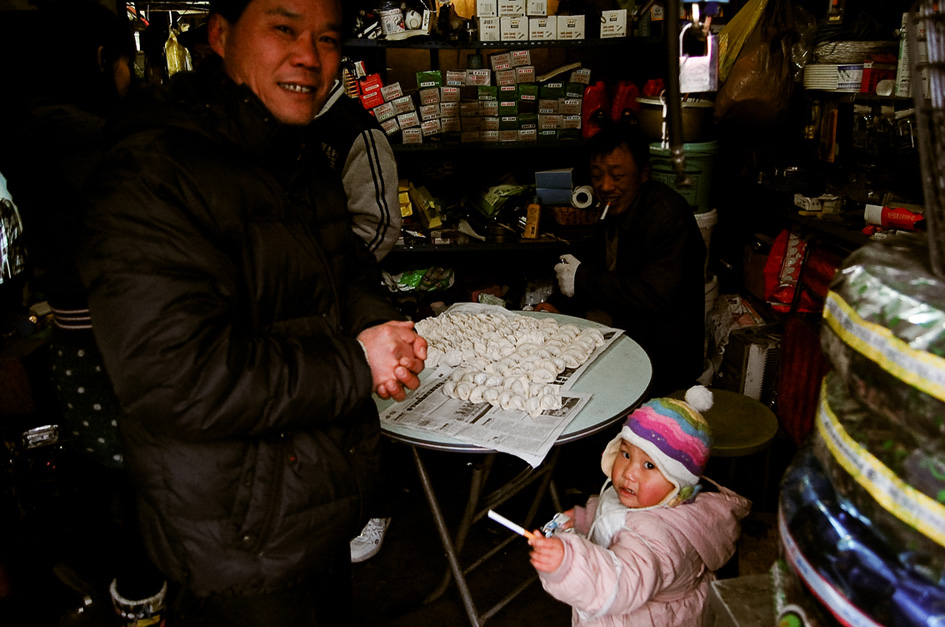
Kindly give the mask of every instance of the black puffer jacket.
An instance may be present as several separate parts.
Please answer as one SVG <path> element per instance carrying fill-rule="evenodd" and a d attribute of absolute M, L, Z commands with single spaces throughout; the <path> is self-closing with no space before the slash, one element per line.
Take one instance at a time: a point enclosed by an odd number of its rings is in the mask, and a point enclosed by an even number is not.
<path fill-rule="evenodd" d="M 278 124 L 251 91 L 217 73 L 180 76 L 169 89 L 135 104 L 89 188 L 86 244 L 81 262 L 97 339 L 126 416 L 120 426 L 126 462 L 142 498 L 142 524 L 152 557 L 170 578 L 186 583 L 197 594 L 216 592 L 250 594 L 281 588 L 321 564 L 329 553 L 347 552 L 347 543 L 365 521 L 368 495 L 377 473 L 379 425 L 371 393 L 372 375 L 356 335 L 366 327 L 403 316 L 383 297 L 376 263 L 350 229 L 341 184 L 322 161 L 320 149 L 299 146 L 299 131 Z"/>
<path fill-rule="evenodd" d="M 650 180 L 643 184 L 635 201 L 625 213 L 608 218 L 607 227 L 617 239 L 616 268 L 608 272 L 605 260 L 605 246 L 599 247 L 599 258 L 581 259 L 575 278 L 575 297 L 607 311 L 612 317 L 614 326 L 621 328 L 644 348 L 652 363 L 653 377 L 649 391 L 651 395 L 662 396 L 693 385 L 702 372 L 705 334 L 704 289 L 704 266 L 706 248 L 692 210 L 680 195 L 662 183 Z"/>

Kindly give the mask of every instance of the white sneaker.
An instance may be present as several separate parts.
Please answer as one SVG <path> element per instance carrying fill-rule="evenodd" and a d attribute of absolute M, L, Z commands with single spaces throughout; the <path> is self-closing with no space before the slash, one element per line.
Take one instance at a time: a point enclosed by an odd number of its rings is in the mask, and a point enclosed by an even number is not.
<path fill-rule="evenodd" d="M 390 523 L 390 518 L 372 518 L 368 522 L 359 535 L 350 542 L 351 563 L 359 563 L 368 560 L 379 552 L 385 535 Z"/>

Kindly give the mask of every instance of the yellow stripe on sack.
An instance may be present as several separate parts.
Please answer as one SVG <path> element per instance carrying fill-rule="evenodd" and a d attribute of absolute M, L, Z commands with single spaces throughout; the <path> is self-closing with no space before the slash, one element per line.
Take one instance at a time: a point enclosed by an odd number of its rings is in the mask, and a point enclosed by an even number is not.
<path fill-rule="evenodd" d="M 905 523 L 945 547 L 945 507 L 926 495 L 904 482 L 884 464 L 865 449 L 848 434 L 830 409 L 826 396 L 826 383 L 821 389 L 821 399 L 817 422 L 818 432 L 834 458 L 882 507 Z"/>
<path fill-rule="evenodd" d="M 836 292 L 828 292 L 822 317 L 843 342 L 878 365 L 884 370 L 904 383 L 945 403 L 945 383 L 937 382 L 945 377 L 945 359 L 924 351 L 914 349 L 897 337 L 888 329 L 880 325 L 863 320 Z"/>

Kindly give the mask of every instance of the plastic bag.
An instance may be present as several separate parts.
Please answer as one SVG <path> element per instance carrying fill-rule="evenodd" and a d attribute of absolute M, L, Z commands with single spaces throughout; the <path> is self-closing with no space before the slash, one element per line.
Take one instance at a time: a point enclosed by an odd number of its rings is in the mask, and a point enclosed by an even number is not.
<path fill-rule="evenodd" d="M 766 1 L 762 16 L 755 24 L 727 72 L 722 74 L 722 64 L 730 62 L 733 45 L 737 40 L 731 32 L 724 57 L 720 46 L 720 78 L 723 82 L 717 94 L 714 116 L 717 123 L 734 123 L 754 129 L 773 126 L 779 122 L 788 108 L 794 86 L 792 49 L 794 36 L 794 20 L 790 2 L 786 0 L 772 0 Z M 732 22 L 748 8 L 758 8 L 747 4 L 735 17 Z"/>
<path fill-rule="evenodd" d="M 718 75 L 720 81 L 725 82 L 745 42 L 754 30 L 768 4 L 768 0 L 749 0 L 722 29 L 719 34 L 719 62 Z"/>

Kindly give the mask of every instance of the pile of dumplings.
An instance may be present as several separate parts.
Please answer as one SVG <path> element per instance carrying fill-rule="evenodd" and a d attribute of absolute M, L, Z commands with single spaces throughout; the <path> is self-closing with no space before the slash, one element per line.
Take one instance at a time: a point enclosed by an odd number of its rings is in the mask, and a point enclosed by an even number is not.
<path fill-rule="evenodd" d="M 557 376 L 567 368 L 579 368 L 605 341 L 599 329 L 559 323 L 553 319 L 486 313 L 457 313 L 444 314 L 416 322 L 415 329 L 428 343 L 426 366 L 433 368 L 444 364 L 454 369 L 441 389 L 447 396 L 475 403 L 487 402 L 502 409 L 525 411 L 534 417 L 546 410 L 559 409 L 562 405 L 560 387 L 553 384 Z"/>

